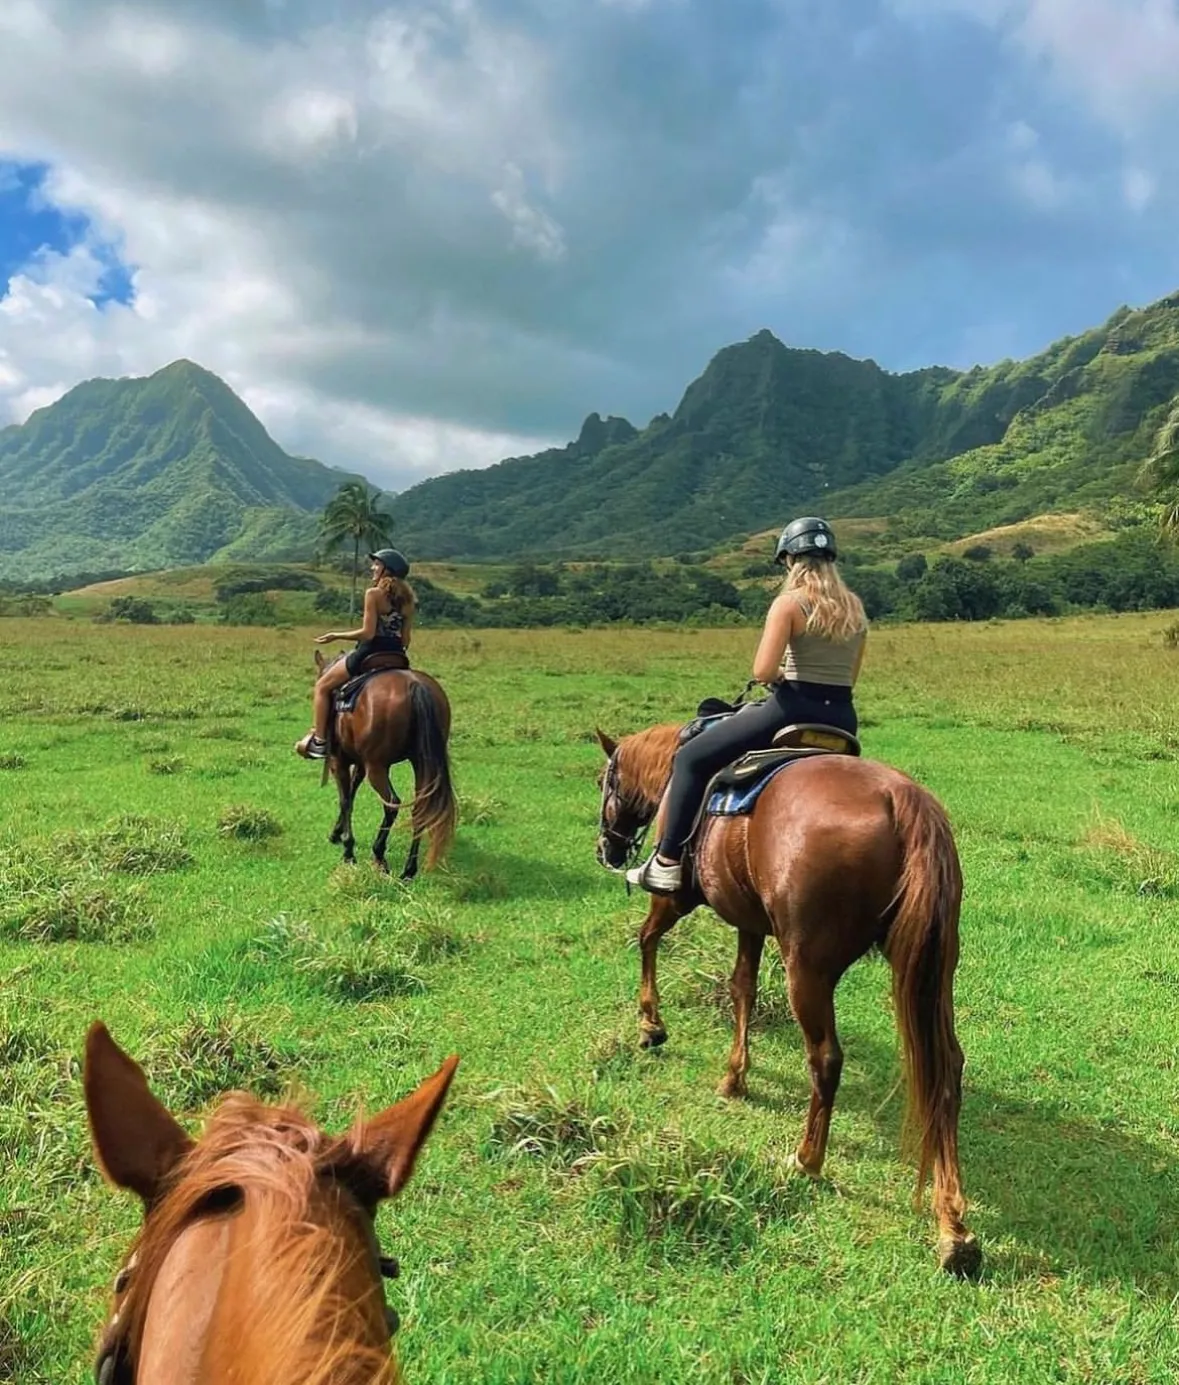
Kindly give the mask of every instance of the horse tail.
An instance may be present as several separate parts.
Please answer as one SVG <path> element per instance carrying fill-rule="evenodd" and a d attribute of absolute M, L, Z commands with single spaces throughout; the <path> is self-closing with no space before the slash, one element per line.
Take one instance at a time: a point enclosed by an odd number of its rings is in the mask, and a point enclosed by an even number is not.
<path fill-rule="evenodd" d="M 441 725 L 435 700 L 428 686 L 414 678 L 411 687 L 411 753 L 416 779 L 413 812 L 416 829 L 431 834 L 426 863 L 429 869 L 444 857 L 454 837 L 457 819 L 457 805 L 451 780 L 447 744 Z"/>
<path fill-rule="evenodd" d="M 963 1059 L 953 1026 L 953 979 L 959 953 L 959 918 L 962 894 L 960 862 L 947 815 L 932 794 L 910 780 L 890 788 L 893 821 L 902 847 L 903 864 L 884 950 L 892 967 L 894 1008 L 903 1047 L 908 1094 L 907 1131 L 919 1154 L 918 1198 L 931 1168 L 957 1169 L 957 1130 Z"/>

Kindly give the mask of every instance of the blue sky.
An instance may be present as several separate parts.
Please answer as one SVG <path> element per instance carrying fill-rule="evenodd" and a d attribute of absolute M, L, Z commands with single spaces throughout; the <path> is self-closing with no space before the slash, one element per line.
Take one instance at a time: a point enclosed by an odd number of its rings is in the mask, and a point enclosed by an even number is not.
<path fill-rule="evenodd" d="M 227 377 L 285 445 L 399 486 L 432 471 L 479 464 L 574 435 L 587 411 L 623 413 L 639 424 L 675 402 L 717 349 L 767 326 L 787 343 L 872 357 L 891 370 L 1017 357 L 1179 288 L 1179 152 L 1179 0 L 535 0 L 24 0 L 0 9 L 0 286 L 0 420 L 21 418 L 87 375 L 145 373 L 185 354 Z"/>

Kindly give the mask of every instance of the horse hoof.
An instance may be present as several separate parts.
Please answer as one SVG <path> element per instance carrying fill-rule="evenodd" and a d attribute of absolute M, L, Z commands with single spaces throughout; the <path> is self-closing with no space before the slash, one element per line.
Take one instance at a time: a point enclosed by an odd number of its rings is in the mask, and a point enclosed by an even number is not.
<path fill-rule="evenodd" d="M 975 1279 L 980 1273 L 983 1261 L 983 1254 L 977 1239 L 972 1233 L 963 1238 L 943 1237 L 939 1242 L 938 1250 L 940 1266 L 947 1273 L 957 1278 L 966 1279 Z"/>
<path fill-rule="evenodd" d="M 388 864 L 383 858 L 374 858 L 373 864 L 375 870 L 384 875 L 388 875 L 390 873 Z"/>
<path fill-rule="evenodd" d="M 747 1090 L 745 1082 L 731 1074 L 726 1074 L 716 1089 L 719 1096 L 730 1099 L 744 1099 L 747 1095 Z"/>
<path fill-rule="evenodd" d="M 804 1177 L 816 1182 L 821 1181 L 821 1171 L 812 1169 L 802 1163 L 796 1152 L 790 1155 L 786 1161 L 786 1171 L 790 1176 Z"/>
<path fill-rule="evenodd" d="M 338 845 L 343 841 L 342 833 L 338 830 L 334 829 L 329 835 L 328 840 L 329 844 L 334 845 Z"/>
<path fill-rule="evenodd" d="M 649 1049 L 660 1047 L 667 1041 L 668 1036 L 664 1028 L 660 1027 L 640 1030 L 640 1048 Z"/>
<path fill-rule="evenodd" d="M 416 868 L 411 870 L 407 869 L 402 872 L 399 878 L 403 881 L 411 881 L 416 878 L 417 872 Z"/>

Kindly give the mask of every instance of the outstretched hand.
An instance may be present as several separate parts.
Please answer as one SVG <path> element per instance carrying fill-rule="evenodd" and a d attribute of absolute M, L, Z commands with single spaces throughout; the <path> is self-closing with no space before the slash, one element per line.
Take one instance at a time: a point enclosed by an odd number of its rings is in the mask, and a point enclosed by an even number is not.
<path fill-rule="evenodd" d="M 330 632 L 314 637 L 314 643 L 318 645 L 327 644 L 336 640 L 339 637 L 333 632 Z"/>

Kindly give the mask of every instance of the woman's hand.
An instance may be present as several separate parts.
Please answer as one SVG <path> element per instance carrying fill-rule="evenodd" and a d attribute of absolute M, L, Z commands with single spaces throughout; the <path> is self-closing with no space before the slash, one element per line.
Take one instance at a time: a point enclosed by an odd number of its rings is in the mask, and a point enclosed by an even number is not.
<path fill-rule="evenodd" d="M 318 645 L 328 644 L 337 640 L 341 637 L 336 632 L 330 632 L 314 637 L 314 643 Z"/>

